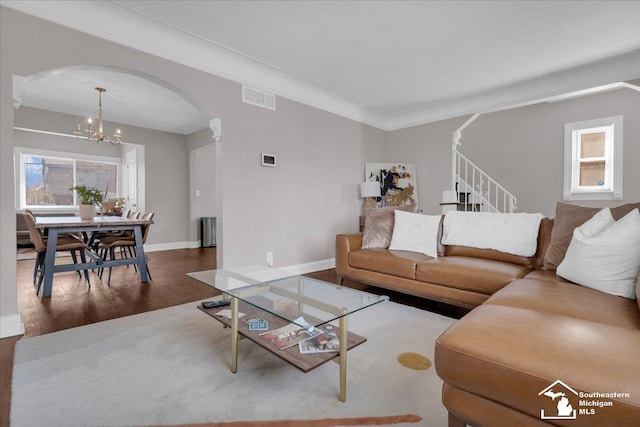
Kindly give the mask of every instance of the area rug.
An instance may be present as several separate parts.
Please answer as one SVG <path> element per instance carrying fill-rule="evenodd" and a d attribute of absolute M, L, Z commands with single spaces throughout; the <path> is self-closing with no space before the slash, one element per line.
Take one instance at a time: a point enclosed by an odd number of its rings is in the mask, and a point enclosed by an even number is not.
<path fill-rule="evenodd" d="M 195 308 L 198 302 L 183 305 L 20 340 L 16 345 L 10 417 L 12 426 L 128 426 L 204 424 L 209 426 L 292 425 L 328 426 L 347 425 L 381 425 L 446 426 L 447 413 L 441 402 L 441 383 L 433 367 L 425 370 L 410 369 L 397 362 L 398 355 L 409 352 L 419 354 L 433 361 L 434 340 L 456 320 L 392 302 L 384 302 L 349 316 L 349 329 L 368 338 L 368 342 L 348 352 L 347 402 L 339 402 L 339 365 L 331 362 L 305 374 L 248 340 L 240 340 L 238 370 L 236 374 L 230 372 L 230 330 Z"/>

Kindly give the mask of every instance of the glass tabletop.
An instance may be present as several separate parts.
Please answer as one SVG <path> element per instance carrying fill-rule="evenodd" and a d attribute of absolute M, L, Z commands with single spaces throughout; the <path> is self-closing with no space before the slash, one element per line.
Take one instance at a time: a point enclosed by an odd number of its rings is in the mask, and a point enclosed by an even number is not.
<path fill-rule="evenodd" d="M 308 329 L 322 325 L 389 299 L 385 296 L 381 296 L 334 284 L 309 277 L 293 274 L 283 270 L 245 267 L 236 269 L 220 269 L 189 273 L 188 276 L 217 289 L 227 296 L 236 298 L 295 324 Z"/>

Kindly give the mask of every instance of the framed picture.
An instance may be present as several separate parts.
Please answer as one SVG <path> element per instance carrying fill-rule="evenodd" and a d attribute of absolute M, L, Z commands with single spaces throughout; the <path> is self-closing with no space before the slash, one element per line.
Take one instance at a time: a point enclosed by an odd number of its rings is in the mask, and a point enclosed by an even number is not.
<path fill-rule="evenodd" d="M 376 181 L 380 183 L 381 189 L 381 198 L 377 201 L 378 207 L 410 205 L 418 205 L 417 182 L 415 168 L 415 164 L 401 163 L 371 163 L 367 162 L 365 165 L 365 181 Z"/>

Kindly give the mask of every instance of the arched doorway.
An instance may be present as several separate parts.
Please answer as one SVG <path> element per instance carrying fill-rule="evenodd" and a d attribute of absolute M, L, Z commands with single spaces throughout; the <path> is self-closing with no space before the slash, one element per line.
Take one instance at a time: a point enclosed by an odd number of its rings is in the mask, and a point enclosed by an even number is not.
<path fill-rule="evenodd" d="M 170 214 L 173 223 L 169 231 L 174 232 L 176 221 L 189 221 L 187 237 L 174 236 L 172 241 L 157 242 L 167 248 L 176 248 L 186 243 L 196 246 L 199 242 L 198 219 L 192 211 L 193 200 L 174 198 L 170 190 L 182 197 L 196 197 L 191 191 L 190 174 L 187 170 L 177 179 L 172 181 L 164 175 L 170 175 L 173 169 L 166 158 L 176 157 L 175 150 L 164 155 L 152 152 L 163 135 L 178 135 L 167 139 L 164 143 L 169 145 L 171 139 L 180 140 L 181 135 L 188 146 L 183 148 L 187 160 L 191 149 L 215 143 L 213 136 L 219 136 L 211 114 L 191 97 L 179 88 L 153 76 L 136 70 L 100 65 L 81 65 L 45 71 L 28 76 L 14 76 L 13 97 L 15 112 L 14 126 L 21 132 L 38 131 L 40 139 L 45 135 L 54 135 L 57 139 L 68 137 L 67 145 L 77 143 L 73 138 L 74 122 L 91 116 L 96 117 L 97 109 L 96 87 L 106 87 L 103 100 L 104 118 L 106 124 L 116 124 L 122 129 L 123 145 L 115 147 L 93 145 L 90 149 L 108 153 L 121 159 L 122 172 L 119 184 L 119 194 L 124 194 L 139 210 L 150 209 L 157 210 L 158 206 L 165 206 L 164 198 L 173 199 L 166 209 L 175 209 Z M 76 150 L 87 150 L 86 145 L 81 148 L 62 148 L 61 151 Z M 162 169 L 157 167 L 158 160 L 168 162 Z M 149 178 L 150 170 L 155 166 L 159 170 Z M 135 171 L 131 172 L 132 157 L 135 162 Z M 182 179 L 183 174 L 187 183 L 176 182 Z M 161 185 L 164 190 L 158 190 L 155 185 Z M 207 188 L 215 189 L 215 185 L 202 187 Z M 56 119 L 48 121 L 48 115 Z M 215 165 L 215 157 L 210 164 Z"/>

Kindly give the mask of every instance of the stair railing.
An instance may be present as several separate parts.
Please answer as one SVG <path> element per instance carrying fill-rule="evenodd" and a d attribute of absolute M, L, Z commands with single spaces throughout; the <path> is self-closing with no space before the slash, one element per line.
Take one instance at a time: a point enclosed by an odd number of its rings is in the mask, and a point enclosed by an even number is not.
<path fill-rule="evenodd" d="M 517 198 L 462 154 L 458 150 L 463 130 L 480 115 L 476 113 L 459 128 L 453 132 L 452 153 L 452 189 L 456 192 L 457 200 L 461 205 L 463 210 L 486 212 L 513 212 L 516 208 Z"/>
<path fill-rule="evenodd" d="M 457 193 L 459 202 L 463 204 L 463 210 L 467 210 L 485 212 L 512 212 L 516 209 L 517 198 L 496 181 L 478 167 L 460 152 L 455 151 Z"/>

